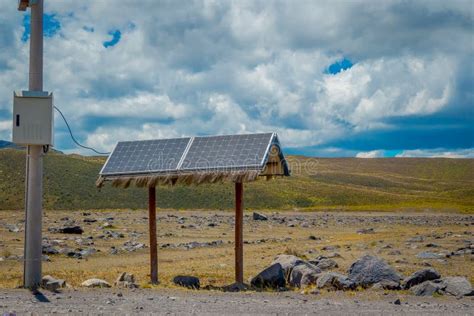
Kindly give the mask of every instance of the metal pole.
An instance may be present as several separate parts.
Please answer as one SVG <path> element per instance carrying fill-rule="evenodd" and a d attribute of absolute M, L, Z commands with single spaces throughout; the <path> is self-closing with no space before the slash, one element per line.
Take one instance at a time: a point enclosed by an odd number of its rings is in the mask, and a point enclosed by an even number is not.
<path fill-rule="evenodd" d="M 158 284 L 158 268 L 157 247 L 156 224 L 156 191 L 155 187 L 150 187 L 149 190 L 149 230 L 150 252 L 150 275 L 152 284 Z"/>
<path fill-rule="evenodd" d="M 42 205 L 43 161 L 43 151 L 41 145 L 30 145 L 27 149 L 27 170 L 26 174 L 27 188 L 25 205 L 26 211 L 25 243 L 24 256 L 24 287 L 35 289 L 40 285 L 42 269 L 41 263 L 42 255 Z M 37 0 L 36 3 L 31 5 L 30 47 L 29 82 L 29 91 L 43 91 L 43 0 Z"/>
<path fill-rule="evenodd" d="M 243 182 L 236 182 L 235 185 L 235 275 L 236 283 L 243 284 Z"/>

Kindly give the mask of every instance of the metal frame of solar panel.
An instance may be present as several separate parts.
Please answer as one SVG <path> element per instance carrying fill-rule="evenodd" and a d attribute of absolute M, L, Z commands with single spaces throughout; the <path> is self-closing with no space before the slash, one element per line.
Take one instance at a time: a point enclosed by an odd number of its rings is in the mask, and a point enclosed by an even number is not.
<path fill-rule="evenodd" d="M 277 135 L 273 133 L 261 133 L 255 134 L 208 136 L 140 141 L 119 142 L 109 157 L 99 175 L 105 176 L 134 175 L 156 173 L 184 173 L 201 172 L 247 170 L 259 170 L 263 168 L 268 157 L 272 145 L 280 146 Z M 289 170 L 285 163 L 285 171 Z M 280 150 L 279 155 L 283 158 Z"/>

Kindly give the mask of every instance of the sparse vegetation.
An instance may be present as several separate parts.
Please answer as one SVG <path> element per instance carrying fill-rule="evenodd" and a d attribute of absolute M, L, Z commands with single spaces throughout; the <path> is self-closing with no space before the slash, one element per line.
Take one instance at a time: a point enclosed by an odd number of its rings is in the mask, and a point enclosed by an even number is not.
<path fill-rule="evenodd" d="M 410 210 L 428 210 L 474 212 L 474 159 L 433 159 L 411 158 L 377 159 L 358 159 L 352 158 L 330 159 L 311 158 L 291 155 L 288 159 L 292 169 L 292 177 L 267 181 L 263 180 L 246 184 L 245 203 L 247 208 L 259 209 L 342 210 L 371 211 Z M 44 208 L 49 209 L 134 209 L 145 208 L 147 203 L 146 190 L 133 188 L 118 189 L 107 186 L 99 191 L 95 186 L 95 181 L 105 158 L 101 157 L 85 157 L 77 155 L 65 155 L 52 152 L 45 157 L 45 165 Z M 233 205 L 233 186 L 216 184 L 191 187 L 159 187 L 157 194 L 157 205 L 162 208 L 187 209 L 231 209 Z M 5 149 L 0 151 L 0 209 L 23 209 L 25 155 L 23 150 Z"/>

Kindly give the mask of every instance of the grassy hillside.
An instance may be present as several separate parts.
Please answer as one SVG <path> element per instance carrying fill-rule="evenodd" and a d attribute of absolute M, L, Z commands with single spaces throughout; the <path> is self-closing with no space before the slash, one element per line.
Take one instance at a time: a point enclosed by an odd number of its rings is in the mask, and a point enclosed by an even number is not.
<path fill-rule="evenodd" d="M 366 210 L 425 209 L 455 210 L 474 212 L 474 159 L 434 159 L 402 158 L 386 159 L 327 158 L 323 159 L 294 156 L 289 158 L 293 177 L 268 181 L 263 180 L 245 185 L 245 203 L 247 208 L 262 209 L 341 209 Z M 146 190 L 133 188 L 123 189 L 112 188 L 108 185 L 99 191 L 94 184 L 105 158 L 48 153 L 45 159 L 45 172 L 44 205 L 46 209 L 91 209 L 114 208 L 145 208 L 147 201 Z M 158 188 L 157 202 L 159 207 L 168 208 L 191 209 L 195 208 L 228 209 L 233 206 L 233 186 L 229 183 L 215 185 L 163 187 Z M 23 150 L 3 149 L 0 153 L 0 209 L 22 209 L 24 201 L 24 180 L 25 154 Z"/>

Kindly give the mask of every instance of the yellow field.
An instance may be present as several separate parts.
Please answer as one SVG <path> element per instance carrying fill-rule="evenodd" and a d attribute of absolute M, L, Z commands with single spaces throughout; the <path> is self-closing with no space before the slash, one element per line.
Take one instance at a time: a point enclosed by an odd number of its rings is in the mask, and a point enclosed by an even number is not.
<path fill-rule="evenodd" d="M 345 213 L 333 213 L 327 223 L 318 222 L 322 213 L 297 213 L 281 212 L 277 216 L 289 219 L 303 218 L 299 223 L 307 221 L 309 225 L 287 226 L 288 221 L 282 224 L 272 221 L 255 221 L 246 216 L 244 223 L 244 240 L 251 242 L 266 238 L 283 239 L 290 236 L 290 241 L 268 241 L 262 244 L 244 244 L 244 280 L 250 278 L 267 266 L 277 254 L 293 253 L 309 259 L 331 252 L 337 252 L 343 257 L 334 259 L 340 264 L 336 270 L 345 273 L 352 262 L 365 253 L 370 253 L 382 257 L 405 276 L 425 267 L 424 261 L 414 256 L 421 251 L 455 251 L 463 240 L 473 238 L 473 226 L 466 226 L 473 220 L 465 217 L 464 223 L 444 223 L 442 219 L 437 227 L 431 223 L 391 224 L 384 222 L 358 222 L 358 219 L 389 216 L 420 216 L 428 218 L 446 218 L 439 214 Z M 85 259 L 75 259 L 60 255 L 50 255 L 51 262 L 43 262 L 43 274 L 50 274 L 58 278 L 62 278 L 75 288 L 87 278 L 98 277 L 113 283 L 120 272 L 124 271 L 135 274 L 138 283 L 143 287 L 148 287 L 149 271 L 148 248 L 115 255 L 108 254 L 111 246 L 121 247 L 125 241 L 130 240 L 129 233 L 134 232 L 142 234 L 134 240 L 148 244 L 147 225 L 147 211 L 116 210 L 112 211 L 90 211 L 91 215 L 83 216 L 83 211 L 46 211 L 43 236 L 47 236 L 51 239 L 64 239 L 65 244 L 71 248 L 81 247 L 73 240 L 79 237 L 95 236 L 93 247 L 101 251 Z M 221 240 L 225 242 L 222 246 L 190 249 L 158 249 L 160 287 L 172 287 L 171 279 L 177 275 L 182 274 L 198 276 L 201 280 L 201 286 L 211 285 L 220 286 L 232 283 L 234 279 L 234 262 L 232 212 L 191 211 L 158 211 L 158 245 L 169 243 L 175 244 L 194 241 L 199 242 Z M 23 232 L 9 232 L 5 224 L 19 223 L 23 216 L 23 211 L 0 211 L 0 257 L 23 254 Z M 467 276 L 473 283 L 472 255 L 450 257 L 444 261 L 432 260 L 427 261 L 444 276 L 459 275 Z M 13 288 L 21 285 L 23 266 L 21 260 L 0 260 L 0 288 Z M 48 227 L 59 227 L 64 217 L 74 220 L 86 230 L 83 235 L 54 234 L 47 231 Z M 112 230 L 125 233 L 125 238 L 105 240 L 96 238 L 102 231 L 101 225 L 106 217 L 114 217 Z M 426 237 L 424 242 L 407 245 L 406 240 L 418 234 Z M 167 215 L 185 216 L 184 225 L 193 224 L 197 228 L 181 228 L 178 218 Z M 357 234 L 357 229 L 373 227 L 375 234 Z M 337 245 L 341 247 L 333 251 L 322 251 L 322 246 Z M 85 217 L 99 220 L 88 225 L 82 222 Z M 434 249 L 424 247 L 432 241 L 441 247 Z M 400 250 L 401 255 L 388 255 L 394 249 Z M 310 240 L 309 235 L 319 236 L 322 240 Z M 208 222 L 217 222 L 217 227 L 207 227 Z M 434 234 L 447 236 L 437 240 Z M 343 218 L 344 223 L 338 223 L 336 218 Z M 394 262 L 403 258 L 407 262 Z M 393 248 L 381 248 L 388 244 Z"/>

